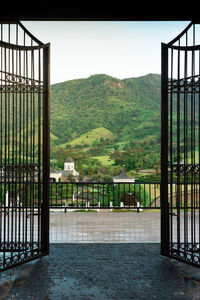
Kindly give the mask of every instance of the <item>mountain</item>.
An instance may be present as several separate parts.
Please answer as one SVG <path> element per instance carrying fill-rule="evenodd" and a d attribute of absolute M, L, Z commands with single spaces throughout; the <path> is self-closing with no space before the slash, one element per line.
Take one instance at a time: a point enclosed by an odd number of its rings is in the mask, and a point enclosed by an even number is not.
<path fill-rule="evenodd" d="M 69 143 L 90 131 L 102 127 L 110 131 L 115 138 L 115 143 L 125 142 L 137 139 L 142 139 L 151 136 L 160 137 L 160 75 L 152 74 L 136 78 L 130 78 L 122 80 L 103 74 L 97 74 L 85 79 L 72 80 L 52 85 L 51 88 L 51 113 L 50 117 L 51 123 L 51 132 L 55 138 L 52 142 L 58 144 Z"/>
<path fill-rule="evenodd" d="M 66 145 L 70 145 L 73 147 L 80 146 L 87 147 L 91 147 L 96 140 L 99 140 L 104 139 L 113 141 L 115 138 L 112 134 L 112 132 L 102 127 L 94 129 L 93 129 L 87 132 L 79 137 L 75 139 L 70 142 L 62 144 L 61 147 L 66 147 Z"/>
<path fill-rule="evenodd" d="M 50 126 L 51 130 L 51 160 L 61 167 L 66 155 L 73 155 L 77 160 L 81 157 L 88 155 L 96 159 L 105 166 L 111 165 L 111 162 L 116 161 L 121 165 L 125 160 L 121 158 L 122 152 L 127 158 L 132 156 L 136 158 L 135 153 L 144 153 L 137 157 L 138 164 L 142 166 L 152 166 L 152 161 L 157 161 L 160 156 L 160 128 L 161 124 L 160 107 L 160 89 L 161 77 L 157 74 L 150 74 L 135 78 L 129 78 L 121 80 L 104 74 L 97 74 L 84 79 L 72 80 L 52 85 L 50 90 L 51 94 Z M 79 155 L 77 151 L 82 151 L 86 154 Z M 134 151 L 131 155 L 128 151 Z M 142 163 L 148 160 L 148 164 Z"/>

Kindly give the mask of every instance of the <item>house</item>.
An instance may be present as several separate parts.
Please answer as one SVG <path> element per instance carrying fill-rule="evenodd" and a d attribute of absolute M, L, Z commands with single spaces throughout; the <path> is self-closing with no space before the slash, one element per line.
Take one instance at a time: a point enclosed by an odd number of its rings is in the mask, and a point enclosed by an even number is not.
<path fill-rule="evenodd" d="M 52 164 L 52 168 L 50 170 L 50 182 L 58 182 L 59 180 L 59 178 L 61 178 L 63 170 L 62 172 L 62 170 L 60 171 L 55 169 L 54 164 Z"/>
<path fill-rule="evenodd" d="M 60 170 L 60 171 L 55 169 L 54 164 L 52 164 L 52 168 L 50 170 L 50 181 L 53 182 L 58 182 L 60 178 L 61 180 L 62 181 L 68 181 L 68 177 L 72 175 L 73 176 L 74 176 L 76 180 L 79 175 L 79 173 L 75 170 L 74 163 L 73 159 L 69 157 L 70 158 L 67 158 L 64 164 L 64 170 Z"/>

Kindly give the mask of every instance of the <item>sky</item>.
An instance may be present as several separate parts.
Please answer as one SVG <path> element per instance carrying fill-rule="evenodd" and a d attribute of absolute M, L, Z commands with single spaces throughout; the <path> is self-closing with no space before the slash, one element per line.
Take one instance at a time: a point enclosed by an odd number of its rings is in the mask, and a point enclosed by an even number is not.
<path fill-rule="evenodd" d="M 36 37 L 44 43 L 50 42 L 51 46 L 51 54 L 50 83 L 53 84 L 73 79 L 86 78 L 95 74 L 106 74 L 119 79 L 142 76 L 151 73 L 161 74 L 161 42 L 167 43 L 179 34 L 190 22 L 188 21 L 23 21 L 22 24 Z"/>

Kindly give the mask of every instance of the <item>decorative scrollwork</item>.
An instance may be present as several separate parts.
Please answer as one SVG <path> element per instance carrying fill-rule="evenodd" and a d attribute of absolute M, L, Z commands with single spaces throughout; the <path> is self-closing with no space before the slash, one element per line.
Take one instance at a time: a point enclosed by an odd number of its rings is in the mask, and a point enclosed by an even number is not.
<path fill-rule="evenodd" d="M 170 92 L 177 93 L 199 93 L 200 91 L 200 76 L 198 75 L 195 76 L 186 78 L 185 78 L 178 80 L 173 80 L 169 81 L 168 86 L 169 93 Z"/>
<path fill-rule="evenodd" d="M 39 85 L 43 82 L 32 78 L 30 78 L 23 76 L 7 72 L 3 71 L 0 70 L 1 75 L 2 73 L 1 81 L 3 81 L 7 83 L 19 85 L 22 85 L 31 86 Z"/>
<path fill-rule="evenodd" d="M 198 164 L 173 164 L 171 170 L 171 172 L 176 173 L 177 173 L 177 172 L 181 174 L 181 173 L 186 174 L 191 174 L 189 173 L 198 174 L 200 171 L 200 165 Z"/>
<path fill-rule="evenodd" d="M 36 242 L 29 242 L 25 243 L 19 242 L 1 242 L 0 247 L 0 252 L 8 252 L 13 251 L 11 252 L 20 251 L 26 251 L 32 249 L 34 249 L 38 247 L 38 243 Z"/>
<path fill-rule="evenodd" d="M 16 93 L 14 94 L 21 93 L 42 93 L 44 90 L 44 86 L 42 85 L 0 85 L 0 92 L 5 93 L 12 93 L 10 94 Z"/>
<path fill-rule="evenodd" d="M 27 172 L 36 171 L 36 173 L 39 169 L 40 164 L 18 164 L 16 165 L 7 165 L 5 166 L 5 170 L 13 171 L 22 172 Z"/>
<path fill-rule="evenodd" d="M 40 164 L 18 164 L 14 165 L 14 164 L 12 165 L 6 165 L 1 167 L 2 173 L 3 171 L 4 177 L 11 175 L 9 176 L 11 176 L 15 174 L 19 175 L 21 173 L 27 173 L 40 172 Z"/>
<path fill-rule="evenodd" d="M 6 253 L 7 255 L 5 259 L 4 260 L 4 269 L 7 269 L 12 267 L 16 265 L 16 264 L 20 264 L 24 262 L 32 260 L 33 258 L 37 258 L 41 257 L 41 250 L 38 249 L 38 245 L 33 248 L 35 249 L 29 249 L 28 251 L 25 249 L 19 252 L 20 251 L 16 249 L 16 251 L 12 251 L 12 256 L 8 256 L 8 253 Z M 17 252 L 19 253 L 16 253 Z"/>
<path fill-rule="evenodd" d="M 170 249 L 170 253 L 172 258 L 177 259 L 181 261 L 188 262 L 189 264 L 198 265 L 200 264 L 200 250 L 199 243 L 172 243 Z"/>

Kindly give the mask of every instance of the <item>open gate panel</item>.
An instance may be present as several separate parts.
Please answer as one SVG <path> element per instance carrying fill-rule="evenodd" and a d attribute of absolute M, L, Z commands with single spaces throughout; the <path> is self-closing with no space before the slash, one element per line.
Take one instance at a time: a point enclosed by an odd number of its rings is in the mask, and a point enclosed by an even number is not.
<path fill-rule="evenodd" d="M 162 170 L 161 195 L 162 216 L 161 229 L 162 233 L 161 238 L 161 253 L 170 257 L 195 265 L 200 265 L 200 249 L 199 245 L 200 239 L 200 200 L 199 186 L 200 180 L 200 76 L 200 43 L 198 43 L 200 37 L 197 25 L 190 23 L 184 31 L 176 38 L 168 44 L 162 44 L 162 145 L 161 166 Z"/>
<path fill-rule="evenodd" d="M 2 271 L 42 256 L 48 254 L 48 237 L 49 173 L 49 44 L 45 45 L 32 36 L 23 26 L 20 22 L 9 24 L 0 24 L 0 143 L 0 271 Z"/>

